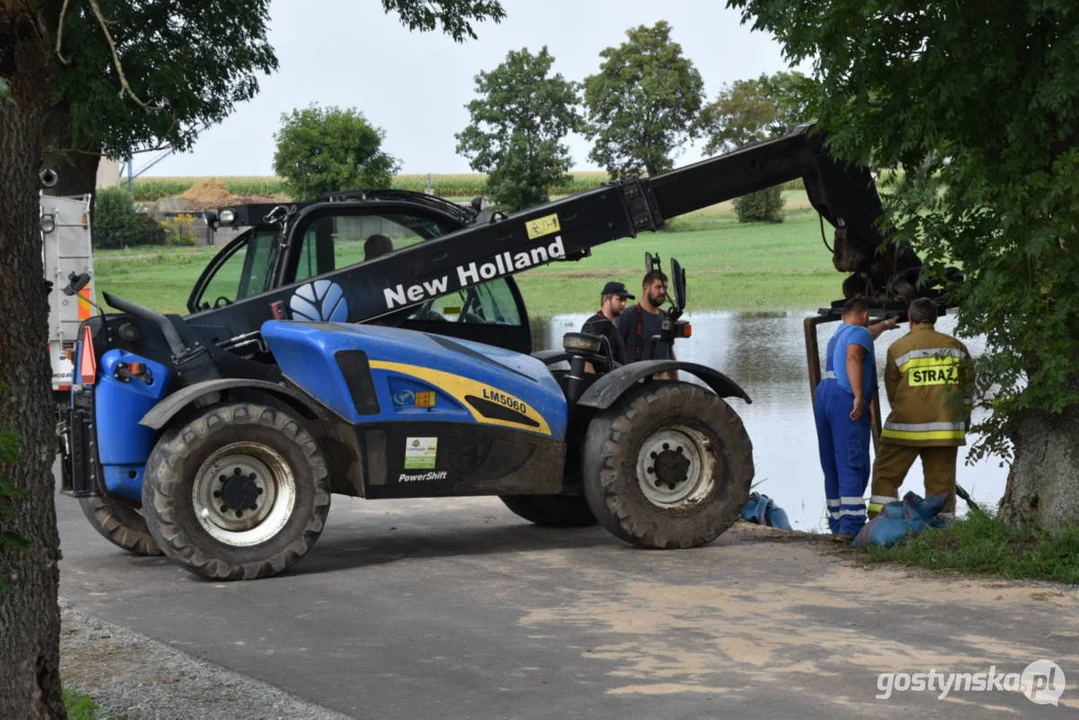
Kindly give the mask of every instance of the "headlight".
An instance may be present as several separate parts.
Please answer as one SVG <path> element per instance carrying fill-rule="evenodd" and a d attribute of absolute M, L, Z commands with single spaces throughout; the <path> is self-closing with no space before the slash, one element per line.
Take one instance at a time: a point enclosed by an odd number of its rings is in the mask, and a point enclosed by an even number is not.
<path fill-rule="evenodd" d="M 40 226 L 42 232 L 46 234 L 53 232 L 55 229 L 55 220 L 53 215 L 49 214 L 45 214 L 41 217 Z"/>
<path fill-rule="evenodd" d="M 235 220 L 235 212 L 231 210 L 227 209 L 220 212 L 219 219 L 219 223 L 226 225 L 231 225 Z"/>

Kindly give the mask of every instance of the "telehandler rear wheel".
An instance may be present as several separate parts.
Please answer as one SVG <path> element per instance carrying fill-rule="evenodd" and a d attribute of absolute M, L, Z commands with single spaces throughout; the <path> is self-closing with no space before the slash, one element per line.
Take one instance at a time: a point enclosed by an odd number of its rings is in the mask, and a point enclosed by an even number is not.
<path fill-rule="evenodd" d="M 647 548 L 690 548 L 711 542 L 734 523 L 748 497 L 753 474 L 752 444 L 739 417 L 724 400 L 701 386 L 680 382 L 653 382 L 632 389 L 608 409 L 598 414 L 589 425 L 583 450 L 584 489 L 589 506 L 601 524 L 614 535 L 630 543 Z"/>
<path fill-rule="evenodd" d="M 302 558 L 315 543 L 324 526 L 330 503 L 330 485 L 325 458 L 316 441 L 298 420 L 283 410 L 254 404 L 233 404 L 209 408 L 185 425 L 163 435 L 149 457 L 143 491 L 143 511 L 151 534 L 166 555 L 193 573 L 220 580 L 255 579 L 275 575 Z"/>
<path fill-rule="evenodd" d="M 584 527 L 594 525 L 598 522 L 590 509 L 583 495 L 508 495 L 499 497 L 511 511 L 524 519 L 541 526 L 556 527 Z"/>
<path fill-rule="evenodd" d="M 133 507 L 109 497 L 81 498 L 79 502 L 83 513 L 93 528 L 106 539 L 118 547 L 138 555 L 157 556 L 163 554 L 148 531 L 144 518 Z"/>

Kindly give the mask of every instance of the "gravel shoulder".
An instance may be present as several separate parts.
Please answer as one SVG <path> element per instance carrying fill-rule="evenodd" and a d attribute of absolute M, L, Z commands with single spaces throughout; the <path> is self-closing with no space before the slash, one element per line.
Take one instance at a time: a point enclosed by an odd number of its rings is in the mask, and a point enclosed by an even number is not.
<path fill-rule="evenodd" d="M 219 719 L 226 720 L 256 720 L 308 718 L 312 720 L 344 720 L 345 716 L 299 699 L 279 689 L 202 660 L 128 629 L 85 615 L 61 599 L 61 672 L 65 686 L 92 697 L 101 709 L 102 716 L 123 720 Z"/>

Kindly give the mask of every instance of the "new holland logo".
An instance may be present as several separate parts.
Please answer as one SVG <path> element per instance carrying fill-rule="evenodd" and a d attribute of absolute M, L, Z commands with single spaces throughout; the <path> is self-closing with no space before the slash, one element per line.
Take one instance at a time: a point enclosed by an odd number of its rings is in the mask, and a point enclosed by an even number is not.
<path fill-rule="evenodd" d="M 289 299 L 289 307 L 292 319 L 302 321 L 320 321 L 343 322 L 347 321 L 348 315 L 348 305 L 341 289 L 338 285 L 328 280 L 318 280 L 299 287 Z"/>

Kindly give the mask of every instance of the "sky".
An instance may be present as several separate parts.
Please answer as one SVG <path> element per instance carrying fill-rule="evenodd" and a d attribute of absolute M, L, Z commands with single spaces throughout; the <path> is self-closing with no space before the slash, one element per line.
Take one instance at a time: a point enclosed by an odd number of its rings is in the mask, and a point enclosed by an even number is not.
<path fill-rule="evenodd" d="M 626 29 L 665 20 L 672 26 L 672 35 L 703 76 L 708 101 L 730 82 L 788 69 L 779 45 L 770 35 L 753 31 L 719 0 L 502 0 L 507 16 L 501 23 L 486 22 L 473 26 L 479 39 L 458 44 L 440 33 L 409 32 L 394 14 L 384 14 L 380 0 L 276 0 L 271 4 L 269 39 L 280 63 L 277 73 L 259 78 L 260 92 L 253 100 L 238 105 L 227 120 L 203 132 L 190 152 L 168 156 L 149 169 L 145 168 L 158 154 L 137 155 L 134 172 L 148 176 L 187 176 L 272 175 L 272 159 L 282 114 L 313 104 L 357 109 L 385 132 L 384 149 L 401 162 L 401 173 L 470 173 L 467 159 L 457 155 L 454 135 L 468 124 L 467 102 L 473 98 L 476 73 L 497 67 L 509 51 L 526 48 L 535 53 L 545 44 L 555 59 L 552 71 L 577 82 L 598 71 L 601 50 L 624 42 Z M 566 139 L 577 171 L 601 169 L 589 160 L 590 142 L 573 134 Z M 688 145 L 675 158 L 676 166 L 701 159 L 700 143 Z"/>

